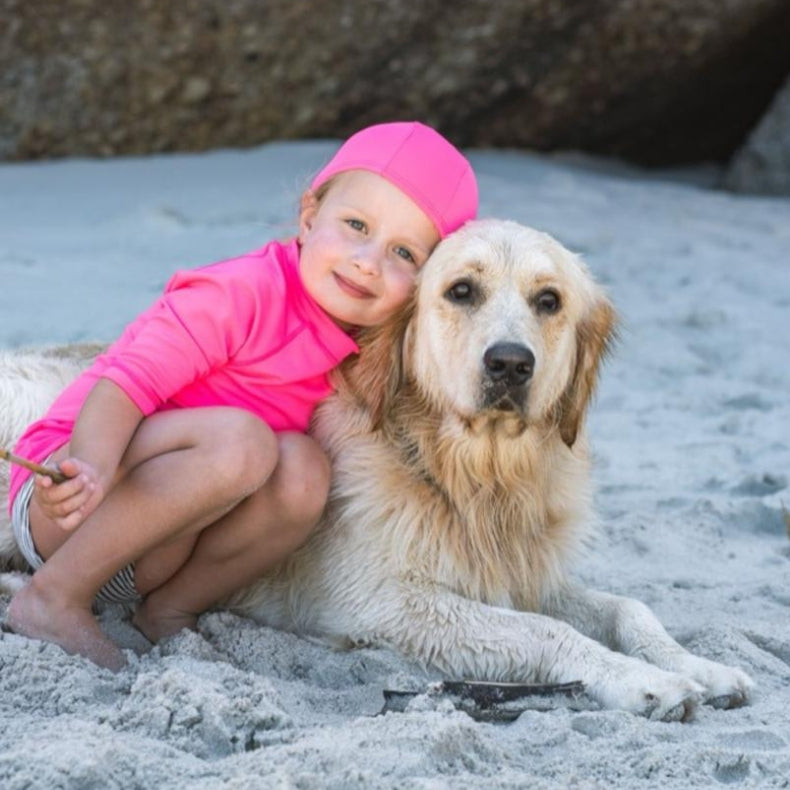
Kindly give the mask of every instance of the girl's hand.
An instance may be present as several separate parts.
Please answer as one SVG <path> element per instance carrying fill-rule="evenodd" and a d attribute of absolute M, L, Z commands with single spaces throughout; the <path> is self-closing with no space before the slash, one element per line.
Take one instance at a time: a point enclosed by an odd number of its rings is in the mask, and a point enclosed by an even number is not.
<path fill-rule="evenodd" d="M 69 458 L 59 462 L 58 467 L 69 479 L 57 485 L 51 478 L 36 474 L 34 494 L 35 499 L 44 514 L 65 531 L 74 531 L 94 511 L 104 498 L 105 490 L 98 472 L 90 465 L 76 458 Z"/>

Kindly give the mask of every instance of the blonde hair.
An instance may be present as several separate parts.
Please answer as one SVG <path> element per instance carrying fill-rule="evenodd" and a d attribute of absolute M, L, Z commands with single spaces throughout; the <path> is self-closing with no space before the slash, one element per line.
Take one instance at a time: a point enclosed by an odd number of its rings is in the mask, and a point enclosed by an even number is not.
<path fill-rule="evenodd" d="M 320 184 L 314 191 L 314 194 L 319 205 L 326 196 L 336 181 L 338 173 Z"/>

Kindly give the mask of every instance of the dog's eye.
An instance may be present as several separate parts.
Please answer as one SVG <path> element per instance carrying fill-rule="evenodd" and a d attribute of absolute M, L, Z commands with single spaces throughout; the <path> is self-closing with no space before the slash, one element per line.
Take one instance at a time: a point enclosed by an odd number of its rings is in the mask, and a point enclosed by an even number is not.
<path fill-rule="evenodd" d="M 534 300 L 535 307 L 539 313 L 554 314 L 560 309 L 561 303 L 560 297 L 558 293 L 551 289 L 547 289 L 538 293 Z"/>
<path fill-rule="evenodd" d="M 445 296 L 449 301 L 461 304 L 467 304 L 472 302 L 475 294 L 474 289 L 471 283 L 467 281 L 459 281 L 451 286 L 446 292 Z"/>

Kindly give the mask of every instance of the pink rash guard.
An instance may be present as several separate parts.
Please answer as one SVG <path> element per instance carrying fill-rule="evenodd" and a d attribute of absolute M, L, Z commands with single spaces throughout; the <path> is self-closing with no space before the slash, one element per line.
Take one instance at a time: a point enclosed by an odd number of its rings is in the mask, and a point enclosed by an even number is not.
<path fill-rule="evenodd" d="M 69 440 L 77 415 L 92 388 L 100 378 L 107 378 L 120 387 L 146 416 L 158 411 L 219 405 L 243 408 L 257 415 L 275 431 L 305 431 L 316 404 L 332 392 L 327 373 L 348 355 L 359 351 L 355 342 L 312 299 L 302 285 L 298 268 L 298 246 L 295 240 L 286 244 L 273 242 L 249 254 L 174 275 L 161 298 L 126 328 L 118 340 L 84 373 L 60 394 L 44 418 L 30 425 L 17 444 L 14 452 L 40 462 Z M 9 504 L 31 472 L 15 465 L 11 471 Z"/>

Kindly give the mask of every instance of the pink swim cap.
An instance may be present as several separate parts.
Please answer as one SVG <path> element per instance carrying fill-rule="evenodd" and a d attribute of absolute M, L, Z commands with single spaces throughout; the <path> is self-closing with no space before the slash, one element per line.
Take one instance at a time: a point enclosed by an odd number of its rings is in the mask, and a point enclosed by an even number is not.
<path fill-rule="evenodd" d="M 432 221 L 442 238 L 476 216 L 478 205 L 478 190 L 475 176 L 470 164 L 462 154 L 438 132 L 418 122 L 394 122 L 367 127 L 348 138 L 329 162 L 312 181 L 311 188 L 315 190 L 334 175 L 345 171 L 359 169 L 373 172 L 386 178 L 414 201 Z"/>

